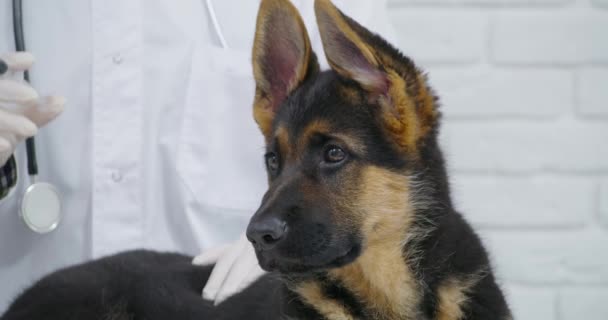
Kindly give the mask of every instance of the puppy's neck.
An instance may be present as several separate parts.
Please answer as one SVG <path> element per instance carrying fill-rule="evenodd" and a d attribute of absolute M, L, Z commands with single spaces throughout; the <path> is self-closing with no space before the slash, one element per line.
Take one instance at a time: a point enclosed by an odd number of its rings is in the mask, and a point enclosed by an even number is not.
<path fill-rule="evenodd" d="M 340 268 L 332 269 L 321 275 L 302 281 L 294 286 L 293 290 L 301 297 L 304 302 L 312 307 L 326 319 L 416 319 L 420 297 L 420 288 L 413 272 L 407 263 L 403 248 L 403 241 L 388 240 L 369 244 L 358 259 L 352 263 Z"/>

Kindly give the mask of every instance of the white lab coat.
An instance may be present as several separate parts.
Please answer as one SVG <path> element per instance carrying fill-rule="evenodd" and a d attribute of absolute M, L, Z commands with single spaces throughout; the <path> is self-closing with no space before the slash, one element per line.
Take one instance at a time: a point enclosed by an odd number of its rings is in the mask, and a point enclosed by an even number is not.
<path fill-rule="evenodd" d="M 65 95 L 68 101 L 65 112 L 36 136 L 41 180 L 53 183 L 63 196 L 63 220 L 54 232 L 44 235 L 36 234 L 27 229 L 18 216 L 18 201 L 28 183 L 23 146 L 16 153 L 19 166 L 19 182 L 12 195 L 0 202 L 0 315 L 15 295 L 41 276 L 60 267 L 128 249 L 149 248 L 195 254 L 208 247 L 234 239 L 242 232 L 265 190 L 266 180 L 263 164 L 263 140 L 252 118 L 253 79 L 251 74 L 250 57 L 258 0 L 212 0 L 219 28 L 229 47 L 222 47 L 204 0 L 70 0 L 24 1 L 24 13 L 26 46 L 38 59 L 31 73 L 32 85 L 43 95 L 53 93 Z M 377 30 L 386 30 L 382 1 L 340 0 L 335 3 L 361 22 Z M 14 51 L 10 0 L 2 0 L 0 4 L 0 52 Z M 300 8 L 318 55 L 324 60 L 315 24 L 312 0 L 293 1 Z"/>

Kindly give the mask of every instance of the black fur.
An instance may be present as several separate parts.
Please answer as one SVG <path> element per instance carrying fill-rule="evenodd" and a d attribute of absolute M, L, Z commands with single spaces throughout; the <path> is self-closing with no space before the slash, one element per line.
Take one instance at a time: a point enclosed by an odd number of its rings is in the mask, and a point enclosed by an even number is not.
<path fill-rule="evenodd" d="M 192 266 L 192 258 L 185 255 L 138 250 L 126 252 L 57 271 L 45 277 L 18 297 L 0 319 L 5 320 L 97 320 L 121 320 L 134 319 L 159 320 L 176 319 L 185 320 L 226 319 L 280 319 L 284 315 L 293 314 L 302 315 L 307 319 L 320 319 L 319 315 L 313 310 L 297 301 L 278 279 L 272 275 L 264 276 L 241 293 L 235 295 L 215 308 L 212 303 L 201 298 L 202 289 L 211 271 L 212 266 Z"/>

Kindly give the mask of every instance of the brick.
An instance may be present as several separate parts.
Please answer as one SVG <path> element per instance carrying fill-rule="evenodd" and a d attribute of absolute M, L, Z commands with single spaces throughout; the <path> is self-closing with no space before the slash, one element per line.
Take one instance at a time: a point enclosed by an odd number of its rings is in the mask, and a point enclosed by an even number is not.
<path fill-rule="evenodd" d="M 562 290 L 559 294 L 559 306 L 560 320 L 578 320 L 582 319 L 589 320 L 604 320 L 608 319 L 608 292 L 608 288 L 581 287 L 579 288 L 570 288 Z"/>
<path fill-rule="evenodd" d="M 497 17 L 491 29 L 491 55 L 494 61 L 511 64 L 532 64 L 536 63 L 549 64 L 574 64 L 591 62 L 596 63 L 608 63 L 608 41 L 606 41 L 606 30 L 608 30 L 608 13 L 603 14 L 597 13 L 519 13 L 517 14 L 504 14 Z"/>
<path fill-rule="evenodd" d="M 608 148 L 606 148 L 606 137 L 608 137 L 608 123 L 596 122 L 581 122 L 565 118 L 563 121 L 550 122 L 522 121 L 459 121 L 453 120 L 445 121 L 440 137 L 448 163 L 456 172 L 532 172 L 541 170 L 565 172 L 608 172 Z"/>
<path fill-rule="evenodd" d="M 574 284 L 608 285 L 608 260 L 605 255 L 608 250 L 608 234 L 604 231 L 597 229 L 593 229 L 577 231 L 536 231 L 532 232 L 520 231 L 493 231 L 481 228 L 480 232 L 485 242 L 500 276 L 502 280 L 509 283 L 543 285 Z"/>
<path fill-rule="evenodd" d="M 485 18 L 482 14 L 468 13 L 452 13 L 433 10 L 397 10 L 390 11 L 390 15 L 396 34 L 396 45 L 407 55 L 422 65 L 433 62 L 450 63 L 470 63 L 479 61 L 483 55 L 485 39 L 484 32 L 487 27 Z"/>
<path fill-rule="evenodd" d="M 596 188 L 595 184 L 588 179 L 573 177 L 558 177 L 539 175 L 531 177 L 512 176 L 481 176 L 455 175 L 452 184 L 457 205 L 470 222 L 477 226 L 486 227 L 540 227 L 544 228 L 553 227 L 573 228 L 585 225 L 591 218 L 595 210 L 594 199 Z"/>
<path fill-rule="evenodd" d="M 580 112 L 589 115 L 599 115 L 608 116 L 608 68 L 594 68 L 592 69 L 585 69 L 579 72 L 577 85 L 578 87 L 578 93 L 577 97 L 580 104 Z"/>
<path fill-rule="evenodd" d="M 604 226 L 608 228 L 608 180 L 604 180 L 603 183 L 601 183 L 598 196 L 599 197 L 598 202 L 599 202 L 598 206 L 599 208 L 600 220 L 603 224 Z"/>
<path fill-rule="evenodd" d="M 540 6 L 559 5 L 572 2 L 572 0 L 388 0 L 388 5 L 394 7 L 410 5 L 459 5 L 492 6 L 498 6 L 502 7 L 511 6 Z"/>
<path fill-rule="evenodd" d="M 519 320 L 552 320 L 557 319 L 555 307 L 557 300 L 557 292 L 551 289 L 530 287 L 514 285 L 507 285 L 502 287 L 513 314 L 513 318 Z"/>
<path fill-rule="evenodd" d="M 573 77 L 571 71 L 557 70 L 525 70 L 521 69 L 511 70 L 484 68 L 465 68 L 435 67 L 428 70 L 431 85 L 435 88 L 442 104 L 444 114 L 449 117 L 512 116 L 529 116 L 542 117 L 555 116 L 567 112 L 573 108 Z"/>

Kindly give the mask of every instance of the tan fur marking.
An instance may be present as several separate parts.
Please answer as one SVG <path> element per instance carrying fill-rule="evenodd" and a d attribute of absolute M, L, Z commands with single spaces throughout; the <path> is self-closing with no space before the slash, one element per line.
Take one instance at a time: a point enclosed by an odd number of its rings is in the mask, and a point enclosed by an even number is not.
<path fill-rule="evenodd" d="M 331 127 L 330 123 L 324 120 L 315 120 L 306 126 L 299 138 L 298 143 L 298 154 L 304 154 L 305 152 L 304 148 L 308 145 L 311 138 L 314 134 L 322 134 L 333 137 L 339 140 L 345 144 L 347 148 L 361 155 L 365 150 L 365 146 L 351 135 L 338 133 L 334 131 Z"/>
<path fill-rule="evenodd" d="M 380 63 L 385 68 L 390 84 L 388 99 L 380 100 L 386 110 L 390 110 L 392 105 L 396 110 L 392 112 L 399 116 L 400 124 L 393 123 L 391 126 L 392 130 L 400 136 L 399 145 L 413 150 L 408 151 L 416 151 L 415 147 L 420 139 L 426 136 L 436 124 L 439 116 L 436 103 L 435 98 L 427 83 L 426 76 L 420 71 L 413 66 L 409 66 L 408 72 L 404 73 L 403 67 L 399 67 L 399 62 L 395 61 L 393 57 L 381 52 L 377 52 Z M 408 86 L 415 86 L 416 91 L 412 97 L 408 93 Z M 404 110 L 407 114 L 407 117 L 402 117 Z M 405 132 L 409 136 L 400 135 Z M 410 127 L 406 131 L 405 127 Z M 396 70 L 403 70 L 399 72 Z"/>
<path fill-rule="evenodd" d="M 321 288 L 318 283 L 310 281 L 299 284 L 295 290 L 304 300 L 307 303 L 311 306 L 327 319 L 332 320 L 355 320 L 347 311 L 345 307 L 336 301 L 328 298 L 323 295 Z"/>
<path fill-rule="evenodd" d="M 289 140 L 289 136 L 287 128 L 283 125 L 279 125 L 275 132 L 275 137 L 278 143 L 278 146 L 281 153 L 286 159 L 290 159 L 294 156 L 295 152 L 294 148 L 290 145 Z"/>
<path fill-rule="evenodd" d="M 477 275 L 467 279 L 455 278 L 450 278 L 444 281 L 439 287 L 437 291 L 438 303 L 436 320 L 459 320 L 463 318 L 464 314 L 463 309 L 466 305 L 468 301 L 468 295 L 473 286 L 479 281 L 480 277 L 481 276 Z"/>
<path fill-rule="evenodd" d="M 392 70 L 388 70 L 387 73 L 390 84 L 388 96 L 380 98 L 380 103 L 384 111 L 384 116 L 385 126 L 389 132 L 393 135 L 395 142 L 401 147 L 415 155 L 417 148 L 417 144 L 418 140 L 421 136 L 419 120 L 416 111 L 416 106 L 415 102 L 406 92 L 406 85 L 404 80 L 397 73 Z"/>
<path fill-rule="evenodd" d="M 329 122 L 324 120 L 318 119 L 314 120 L 307 125 L 299 136 L 297 144 L 298 145 L 297 149 L 300 154 L 304 154 L 306 146 L 308 145 L 310 140 L 313 135 L 318 134 L 326 134 L 332 131 Z"/>
<path fill-rule="evenodd" d="M 343 99 L 347 101 L 353 105 L 357 105 L 361 103 L 361 101 L 360 92 L 356 89 L 352 87 L 348 86 L 340 86 L 338 90 Z"/>
<path fill-rule="evenodd" d="M 425 76 L 418 72 L 416 75 L 416 80 L 418 84 L 419 91 L 416 97 L 416 103 L 418 107 L 418 116 L 420 120 L 421 125 L 421 129 L 420 136 L 426 136 L 436 123 L 438 118 L 438 113 L 437 108 L 435 104 L 435 98 L 428 88 L 426 78 Z"/>
<path fill-rule="evenodd" d="M 360 184 L 362 188 L 356 197 L 355 210 L 359 210 L 360 218 L 362 222 L 362 232 L 366 238 L 362 255 L 355 261 L 347 266 L 329 271 L 330 276 L 338 280 L 375 312 L 375 319 L 413 319 L 421 296 L 415 276 L 405 262 L 402 249 L 405 234 L 412 222 L 412 209 L 407 199 L 409 179 L 405 176 L 385 169 L 371 166 L 364 169 Z"/>
<path fill-rule="evenodd" d="M 266 138 L 267 142 L 271 135 L 272 122 L 274 118 L 274 113 L 271 109 L 270 102 L 259 89 L 256 89 L 256 93 L 254 101 L 253 115 L 256 122 L 262 133 Z"/>

